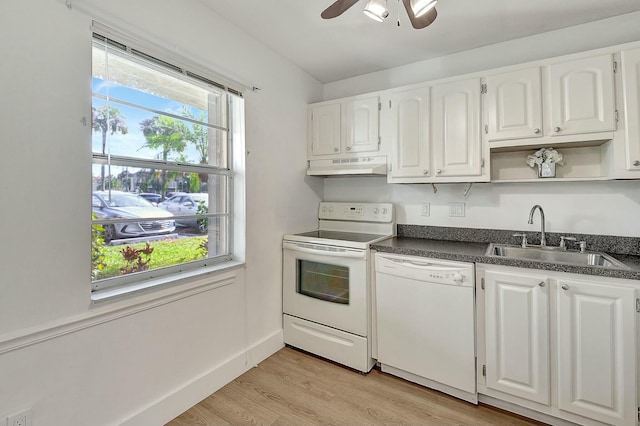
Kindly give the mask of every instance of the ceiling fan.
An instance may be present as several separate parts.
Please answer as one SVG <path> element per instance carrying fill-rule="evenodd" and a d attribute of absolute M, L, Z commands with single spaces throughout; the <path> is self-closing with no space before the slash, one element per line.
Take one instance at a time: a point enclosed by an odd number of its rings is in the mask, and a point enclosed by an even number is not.
<path fill-rule="evenodd" d="M 412 26 L 416 29 L 424 28 L 431 24 L 437 17 L 437 13 L 434 7 L 438 0 L 402 0 Z M 388 6 L 388 0 L 367 0 L 364 10 L 365 15 L 377 21 L 381 22 L 389 15 Z M 335 18 L 343 13 L 358 2 L 358 0 L 337 0 L 321 13 L 321 17 L 325 19 Z"/>

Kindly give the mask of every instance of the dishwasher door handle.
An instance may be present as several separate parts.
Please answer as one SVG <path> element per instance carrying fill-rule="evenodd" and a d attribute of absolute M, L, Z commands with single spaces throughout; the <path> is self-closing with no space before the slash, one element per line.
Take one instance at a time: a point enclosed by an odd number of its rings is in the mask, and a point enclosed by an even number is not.
<path fill-rule="evenodd" d="M 398 266 L 410 267 L 410 268 L 427 270 L 440 271 L 458 271 L 462 269 L 458 266 L 451 266 L 443 265 L 438 263 L 430 262 L 422 262 L 411 260 L 390 258 L 384 257 L 382 255 L 381 259 L 398 264 Z"/>

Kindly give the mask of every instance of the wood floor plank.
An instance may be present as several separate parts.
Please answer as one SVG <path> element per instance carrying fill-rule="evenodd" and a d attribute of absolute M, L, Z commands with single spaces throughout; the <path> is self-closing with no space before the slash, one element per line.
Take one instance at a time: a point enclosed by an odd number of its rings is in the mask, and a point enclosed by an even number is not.
<path fill-rule="evenodd" d="M 167 426 L 217 426 L 240 425 L 291 426 L 340 425 L 414 425 L 437 426 L 484 426 L 507 425 L 519 426 L 542 425 L 535 421 L 483 405 L 476 406 L 441 393 L 375 370 L 365 375 L 306 353 L 286 347 L 170 422 Z"/>

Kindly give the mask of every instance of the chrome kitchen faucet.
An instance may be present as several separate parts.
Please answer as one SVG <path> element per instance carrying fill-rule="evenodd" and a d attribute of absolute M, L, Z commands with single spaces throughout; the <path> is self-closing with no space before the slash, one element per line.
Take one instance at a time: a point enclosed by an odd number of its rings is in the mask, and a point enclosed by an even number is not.
<path fill-rule="evenodd" d="M 529 224 L 533 224 L 533 216 L 537 208 L 540 212 L 541 220 L 541 238 L 540 245 L 542 246 L 546 246 L 545 225 L 545 219 L 544 212 L 541 206 L 539 205 L 534 205 L 531 210 L 530 213 L 528 222 Z"/>

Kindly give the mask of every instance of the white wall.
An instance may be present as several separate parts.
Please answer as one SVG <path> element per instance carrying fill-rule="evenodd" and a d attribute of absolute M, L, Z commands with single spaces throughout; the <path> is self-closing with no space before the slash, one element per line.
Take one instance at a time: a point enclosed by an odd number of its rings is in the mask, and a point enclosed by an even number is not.
<path fill-rule="evenodd" d="M 387 184 L 385 178 L 327 178 L 325 182 L 325 201 L 391 202 L 395 205 L 397 223 L 422 225 L 515 230 L 530 232 L 540 232 L 540 222 L 537 212 L 532 226 L 527 223 L 531 207 L 538 203 L 544 208 L 546 219 L 546 230 L 550 232 L 596 234 L 640 237 L 640 184 L 636 181 L 545 183 L 547 182 L 496 184 L 474 184 L 467 196 L 463 196 L 468 184 L 438 184 L 436 194 L 430 184 Z M 465 217 L 450 217 L 450 203 L 465 203 Z M 428 217 L 422 216 L 422 206 L 425 202 L 430 204 L 430 213 Z"/>
<path fill-rule="evenodd" d="M 534 219 L 534 225 L 527 225 L 529 209 L 539 203 L 545 210 L 548 230 L 552 232 L 602 234 L 640 237 L 640 185 L 637 181 L 498 184 L 475 184 L 467 197 L 462 196 L 467 185 L 437 185 L 438 192 L 434 194 L 431 185 L 410 185 L 386 184 L 385 178 L 325 178 L 325 201 L 365 201 L 392 202 L 396 205 L 398 223 L 495 229 L 539 231 L 539 221 Z M 440 78 L 449 77 L 629 42 L 640 40 L 640 11 L 612 18 L 506 42 L 331 83 L 324 85 L 324 100 L 332 99 L 402 86 Z M 466 216 L 460 219 L 449 216 L 449 202 L 465 202 Z M 431 211 L 429 218 L 421 215 L 421 203 L 429 203 Z"/>
<path fill-rule="evenodd" d="M 322 195 L 322 181 L 301 179 L 306 165 L 306 103 L 321 96 L 320 83 L 196 2 L 139 0 L 75 1 L 72 11 L 62 1 L 34 0 L 0 3 L 0 34 L 5 45 L 0 73 L 0 119 L 3 152 L 0 170 L 0 189 L 5 198 L 0 229 L 0 425 L 8 413 L 33 406 L 33 425 L 162 424 L 281 346 L 281 236 L 289 230 L 316 226 L 316 206 Z M 260 91 L 246 93 L 247 199 L 247 266 L 230 274 L 227 284 L 219 288 L 200 287 L 177 294 L 167 291 L 155 302 L 145 295 L 106 305 L 90 306 L 90 292 L 90 128 L 80 121 L 89 116 L 91 103 L 90 71 L 91 17 L 148 38 L 207 67 L 232 73 L 230 77 L 261 87 Z M 95 11 L 87 15 L 80 8 Z"/>
<path fill-rule="evenodd" d="M 532 36 L 508 41 L 442 57 L 423 61 L 326 84 L 324 88 L 324 100 L 328 100 L 427 81 L 537 60 L 640 40 L 640 11 L 620 16 Z M 428 38 L 429 28 L 421 30 Z"/>

